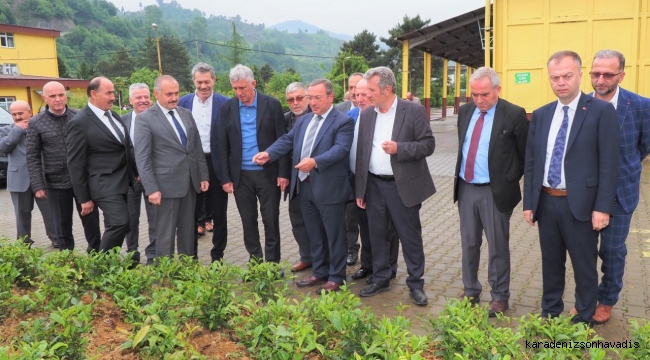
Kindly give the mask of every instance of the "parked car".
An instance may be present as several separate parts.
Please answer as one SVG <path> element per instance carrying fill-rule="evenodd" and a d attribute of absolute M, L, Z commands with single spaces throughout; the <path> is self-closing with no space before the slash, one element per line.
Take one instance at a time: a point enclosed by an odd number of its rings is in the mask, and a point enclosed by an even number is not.
<path fill-rule="evenodd" d="M 0 184 L 6 185 L 7 175 L 8 159 L 6 155 L 0 152 Z M 0 127 L 8 126 L 13 124 L 13 120 L 9 112 L 0 107 Z"/>

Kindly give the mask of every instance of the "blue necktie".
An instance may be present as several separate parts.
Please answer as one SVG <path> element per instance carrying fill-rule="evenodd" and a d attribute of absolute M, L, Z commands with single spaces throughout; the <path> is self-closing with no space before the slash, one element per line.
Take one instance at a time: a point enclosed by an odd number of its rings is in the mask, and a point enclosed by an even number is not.
<path fill-rule="evenodd" d="M 564 117 L 557 135 L 554 146 L 550 162 L 548 174 L 548 182 L 552 188 L 556 188 L 561 183 L 562 164 L 565 146 L 569 120 L 568 117 L 568 106 L 563 106 Z"/>
<path fill-rule="evenodd" d="M 180 139 L 183 146 L 187 151 L 187 140 L 186 135 L 183 129 L 178 121 L 175 117 L 173 111 L 168 111 L 171 116 L 174 124 L 179 134 Z"/>

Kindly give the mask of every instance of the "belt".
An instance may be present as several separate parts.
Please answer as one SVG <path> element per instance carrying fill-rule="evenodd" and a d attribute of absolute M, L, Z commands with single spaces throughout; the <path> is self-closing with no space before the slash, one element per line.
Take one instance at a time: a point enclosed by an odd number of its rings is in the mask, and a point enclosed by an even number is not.
<path fill-rule="evenodd" d="M 542 189 L 545 192 L 552 196 L 557 197 L 565 197 L 567 196 L 567 192 L 566 189 L 555 189 L 543 186 Z"/>
<path fill-rule="evenodd" d="M 471 185 L 479 187 L 488 186 L 490 185 L 489 181 L 488 183 L 468 183 Z"/>
<path fill-rule="evenodd" d="M 382 181 L 395 181 L 395 177 L 392 175 L 379 175 L 371 173 L 368 173 L 372 176 Z"/>

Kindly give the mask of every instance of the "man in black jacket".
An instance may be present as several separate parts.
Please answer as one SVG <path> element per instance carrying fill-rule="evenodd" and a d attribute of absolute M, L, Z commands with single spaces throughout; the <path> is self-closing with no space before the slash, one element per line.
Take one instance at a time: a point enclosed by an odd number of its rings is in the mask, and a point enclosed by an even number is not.
<path fill-rule="evenodd" d="M 74 200 L 83 225 L 85 236 L 88 243 L 87 251 L 99 250 L 101 239 L 101 234 L 99 226 L 99 215 L 97 210 L 92 211 L 85 215 L 81 215 L 82 211 L 80 203 L 75 197 L 67 165 L 65 139 L 65 129 L 68 121 L 77 114 L 79 110 L 67 108 L 67 97 L 65 87 L 60 83 L 53 81 L 44 85 L 42 98 L 47 105 L 45 110 L 32 118 L 27 131 L 27 163 L 30 179 L 36 198 L 48 198 L 56 230 L 58 247 L 62 250 L 74 250 L 74 240 L 72 232 L 72 205 Z"/>

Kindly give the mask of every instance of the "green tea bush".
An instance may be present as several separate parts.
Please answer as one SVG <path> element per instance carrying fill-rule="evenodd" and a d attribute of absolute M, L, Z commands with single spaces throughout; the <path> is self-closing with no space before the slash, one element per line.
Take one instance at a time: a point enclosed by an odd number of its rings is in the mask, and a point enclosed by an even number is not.
<path fill-rule="evenodd" d="M 621 350 L 621 357 L 625 359 L 650 359 L 650 321 L 646 321 L 644 325 L 640 325 L 636 320 L 631 320 L 630 323 L 631 327 L 629 330 L 631 337 L 631 343 L 632 347 Z M 636 347 L 637 343 L 639 347 Z"/>

